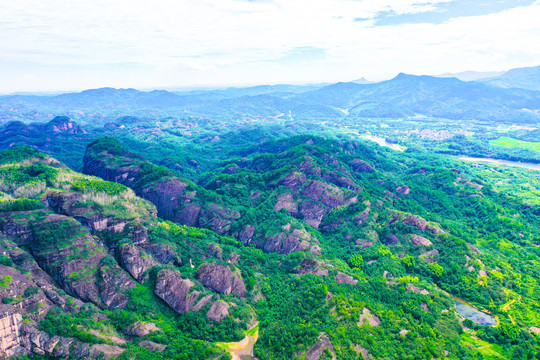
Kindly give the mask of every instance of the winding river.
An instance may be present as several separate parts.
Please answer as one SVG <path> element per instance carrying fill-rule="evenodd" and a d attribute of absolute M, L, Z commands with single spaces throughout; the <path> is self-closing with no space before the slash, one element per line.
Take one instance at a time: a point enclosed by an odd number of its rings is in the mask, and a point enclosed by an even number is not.
<path fill-rule="evenodd" d="M 512 161 L 498 159 L 486 158 L 479 158 L 473 157 L 461 156 L 457 159 L 469 162 L 477 162 L 493 164 L 498 165 L 503 165 L 517 167 L 525 168 L 535 170 L 540 170 L 540 164 L 529 163 Z"/>

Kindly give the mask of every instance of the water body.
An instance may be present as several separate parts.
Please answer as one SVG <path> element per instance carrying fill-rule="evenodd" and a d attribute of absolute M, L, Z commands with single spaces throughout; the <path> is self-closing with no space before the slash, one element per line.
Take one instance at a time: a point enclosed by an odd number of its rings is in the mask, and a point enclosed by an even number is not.
<path fill-rule="evenodd" d="M 402 152 L 406 150 L 406 147 L 396 144 L 387 142 L 384 138 L 376 136 L 365 134 L 360 136 L 362 137 L 361 138 L 375 142 L 382 146 L 390 148 L 394 150 Z"/>
<path fill-rule="evenodd" d="M 492 164 L 499 165 L 503 165 L 517 167 L 526 168 L 534 170 L 540 170 L 540 164 L 529 163 L 504 160 L 488 158 L 480 158 L 472 157 L 462 156 L 457 159 L 469 162 L 479 162 Z"/>
<path fill-rule="evenodd" d="M 478 310 L 469 305 L 464 302 L 459 301 L 454 298 L 455 305 L 458 312 L 460 314 L 467 319 L 472 321 L 477 324 L 485 326 L 492 326 L 497 324 L 497 322 L 494 318 L 489 315 Z"/>

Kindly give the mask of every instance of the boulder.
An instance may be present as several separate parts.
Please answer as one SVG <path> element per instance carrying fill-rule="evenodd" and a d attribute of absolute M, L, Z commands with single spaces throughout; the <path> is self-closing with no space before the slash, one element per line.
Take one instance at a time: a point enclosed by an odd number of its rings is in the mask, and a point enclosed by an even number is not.
<path fill-rule="evenodd" d="M 138 282 L 143 283 L 148 279 L 147 272 L 150 268 L 159 265 L 151 256 L 147 254 L 139 247 L 132 244 L 123 244 L 117 250 L 120 265 L 130 273 Z"/>
<path fill-rule="evenodd" d="M 420 246 L 418 245 L 425 246 L 431 246 L 432 244 L 432 242 L 426 238 L 419 235 L 413 234 L 411 238 L 411 242 L 415 245 Z"/>
<path fill-rule="evenodd" d="M 344 273 L 340 272 L 339 271 L 335 278 L 336 282 L 339 283 L 346 283 L 350 284 L 355 285 L 358 283 L 358 280 L 353 278 L 353 277 Z"/>
<path fill-rule="evenodd" d="M 144 340 L 146 341 L 141 341 L 139 344 L 139 346 L 143 347 L 153 352 L 161 352 L 165 350 L 167 346 L 167 345 L 160 344 L 150 341 Z"/>
<path fill-rule="evenodd" d="M 408 195 L 410 192 L 410 188 L 407 186 L 400 186 L 396 188 L 395 192 L 400 194 L 403 195 Z"/>
<path fill-rule="evenodd" d="M 196 274 L 196 278 L 204 285 L 212 289 L 217 292 L 227 295 L 232 293 L 240 297 L 246 297 L 246 292 L 245 285 L 239 271 L 233 272 L 229 267 L 229 266 L 216 263 L 205 263 L 199 267 Z"/>
<path fill-rule="evenodd" d="M 211 320 L 218 322 L 222 321 L 225 317 L 229 315 L 229 304 L 223 301 L 219 300 L 216 300 L 212 305 L 208 312 L 207 311 L 206 317 Z"/>
<path fill-rule="evenodd" d="M 177 312 L 181 313 L 185 313 L 189 312 L 195 303 L 200 293 L 196 291 L 189 292 L 191 288 L 194 284 L 188 279 L 183 279 L 180 273 L 169 269 L 163 269 L 158 274 L 154 293 L 162 299 Z"/>
<path fill-rule="evenodd" d="M 152 322 L 147 322 L 137 321 L 137 322 L 128 327 L 124 332 L 124 333 L 128 335 L 133 336 L 143 337 L 154 331 L 160 331 L 160 328 L 156 326 L 156 324 Z"/>

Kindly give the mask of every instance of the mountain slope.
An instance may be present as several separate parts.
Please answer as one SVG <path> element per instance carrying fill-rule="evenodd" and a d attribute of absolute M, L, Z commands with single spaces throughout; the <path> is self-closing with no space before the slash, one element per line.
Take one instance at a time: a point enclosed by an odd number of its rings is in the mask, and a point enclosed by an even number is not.
<path fill-rule="evenodd" d="M 501 89 L 474 82 L 463 82 L 454 78 L 439 78 L 427 76 L 419 76 L 400 74 L 393 79 L 375 84 L 368 84 L 340 83 L 322 88 L 318 90 L 298 95 L 295 99 L 332 106 L 348 110 L 349 114 L 362 117 L 409 117 L 418 115 L 453 119 L 474 120 L 487 120 L 498 121 L 509 118 L 517 122 L 538 121 L 537 116 L 522 109 L 536 110 L 540 109 L 540 92 L 516 89 Z"/>
<path fill-rule="evenodd" d="M 485 79 L 482 79 L 481 82 L 491 85 L 503 88 L 519 88 L 540 91 L 540 66 L 533 67 L 529 67 L 512 69 L 498 76 Z"/>

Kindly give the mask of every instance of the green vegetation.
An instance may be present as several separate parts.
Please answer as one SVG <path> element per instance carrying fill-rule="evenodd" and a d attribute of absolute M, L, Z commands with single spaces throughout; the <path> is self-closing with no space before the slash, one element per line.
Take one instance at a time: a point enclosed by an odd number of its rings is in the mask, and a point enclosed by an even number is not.
<path fill-rule="evenodd" d="M 526 149 L 535 151 L 540 152 L 540 142 L 533 142 L 523 141 L 508 137 L 501 137 L 497 139 L 490 141 L 490 144 L 503 147 L 511 148 Z"/>

